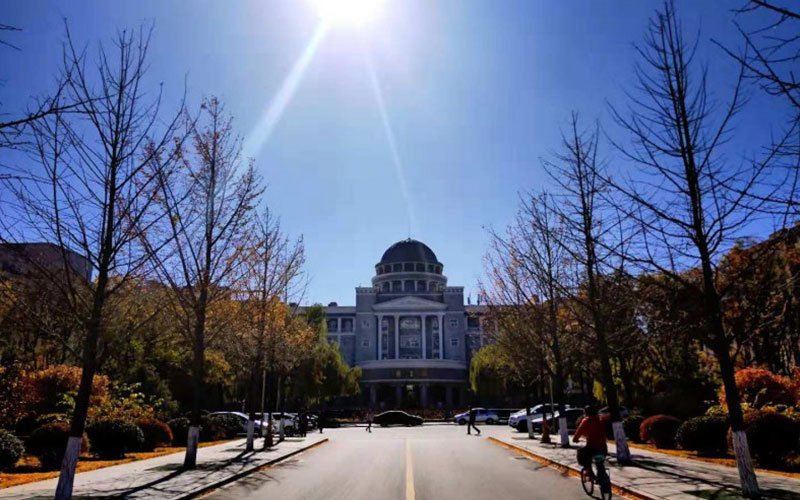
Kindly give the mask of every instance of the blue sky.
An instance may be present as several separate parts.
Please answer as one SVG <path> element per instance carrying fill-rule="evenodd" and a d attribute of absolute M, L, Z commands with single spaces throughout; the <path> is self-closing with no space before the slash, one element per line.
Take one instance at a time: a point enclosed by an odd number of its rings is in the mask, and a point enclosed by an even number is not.
<path fill-rule="evenodd" d="M 464 285 L 474 298 L 488 240 L 485 227 L 503 228 L 513 218 L 520 190 L 539 189 L 549 184 L 538 160 L 558 148 L 560 129 L 574 109 L 588 122 L 600 119 L 612 136 L 617 133 L 608 119 L 607 102 L 624 103 L 623 89 L 632 86 L 633 42 L 641 40 L 648 19 L 661 2 L 638 1 L 462 0 L 388 0 L 381 18 L 363 30 L 334 28 L 322 39 L 293 95 L 267 141 L 254 149 L 255 164 L 267 183 L 266 199 L 291 234 L 305 236 L 310 284 L 305 302 L 353 304 L 355 286 L 368 284 L 381 253 L 391 244 L 410 235 L 429 244 L 443 263 L 451 285 Z M 223 98 L 242 136 L 250 137 L 286 77 L 314 34 L 320 19 L 305 0 L 87 2 L 83 1 L 1 0 L 0 22 L 24 29 L 4 37 L 22 50 L 0 49 L 0 112 L 13 115 L 50 87 L 60 56 L 64 17 L 79 43 L 107 42 L 117 29 L 155 22 L 148 78 L 165 84 L 167 106 L 177 101 L 187 82 L 191 103 L 209 94 Z M 735 68 L 721 50 L 707 41 L 712 38 L 733 46 L 738 44 L 731 11 L 742 1 L 677 1 L 677 7 L 689 34 L 702 27 L 700 59 L 709 64 L 710 79 L 719 100 L 724 100 Z M 780 126 L 784 111 L 776 101 L 756 93 L 740 118 L 730 147 L 735 155 L 755 153 L 766 135 Z M 402 171 L 399 175 L 371 82 L 370 65 L 374 68 Z"/>

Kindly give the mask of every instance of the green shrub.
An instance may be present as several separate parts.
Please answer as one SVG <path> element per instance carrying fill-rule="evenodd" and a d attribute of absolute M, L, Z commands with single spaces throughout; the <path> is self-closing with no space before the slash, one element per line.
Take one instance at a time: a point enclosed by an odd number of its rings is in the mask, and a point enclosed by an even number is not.
<path fill-rule="evenodd" d="M 800 423 L 792 418 L 773 410 L 751 410 L 744 414 L 745 429 L 751 454 L 757 461 L 760 466 L 767 468 L 786 468 L 787 459 L 797 450 L 800 439 Z"/>
<path fill-rule="evenodd" d="M 623 427 L 625 434 L 630 441 L 636 442 L 641 442 L 640 429 L 641 425 L 645 418 L 641 415 L 632 415 L 623 419 Z"/>
<path fill-rule="evenodd" d="M 26 443 L 26 448 L 27 452 L 35 456 L 40 460 L 42 467 L 46 470 L 54 470 L 60 467 L 69 437 L 70 424 L 63 422 L 57 422 L 42 426 L 34 431 L 29 437 Z M 81 450 L 84 451 L 88 449 L 89 443 L 85 433 L 83 434 Z"/>
<path fill-rule="evenodd" d="M 674 448 L 675 444 L 675 435 L 681 423 L 679 419 L 668 415 L 654 415 L 643 420 L 640 426 L 640 436 L 643 441 L 648 442 L 652 442 L 656 447 L 665 449 Z"/>
<path fill-rule="evenodd" d="M 156 447 L 169 446 L 173 441 L 173 435 L 169 426 L 165 423 L 157 419 L 150 417 L 144 417 L 136 420 L 136 426 L 140 429 L 143 434 L 143 441 L 140 449 L 143 451 L 153 451 Z"/>
<path fill-rule="evenodd" d="M 232 439 L 242 432 L 242 420 L 234 415 L 224 414 L 226 415 L 216 415 L 214 416 L 221 425 L 223 434 L 225 439 Z"/>
<path fill-rule="evenodd" d="M 0 470 L 4 470 L 13 467 L 22 455 L 24 452 L 24 446 L 21 440 L 11 433 L 0 428 Z"/>
<path fill-rule="evenodd" d="M 134 424 L 121 419 L 105 418 L 92 422 L 86 429 L 90 439 L 92 452 L 102 459 L 116 459 L 123 458 L 127 452 L 131 452 L 140 449 L 144 441 L 144 436 L 141 430 Z"/>
<path fill-rule="evenodd" d="M 200 440 L 202 442 L 216 441 L 226 438 L 225 423 L 223 419 L 216 415 L 201 415 Z"/>
<path fill-rule="evenodd" d="M 708 416 L 700 416 L 685 421 L 678 429 L 676 436 L 676 440 L 682 449 L 696 451 L 702 454 L 711 455 L 725 453 L 727 450 L 727 440 L 728 424 L 727 419 L 718 417 Z"/>
<path fill-rule="evenodd" d="M 187 442 L 188 432 L 190 425 L 190 420 L 184 417 L 180 417 L 171 420 L 167 423 L 172 433 L 173 438 L 172 443 L 176 446 L 186 446 Z"/>

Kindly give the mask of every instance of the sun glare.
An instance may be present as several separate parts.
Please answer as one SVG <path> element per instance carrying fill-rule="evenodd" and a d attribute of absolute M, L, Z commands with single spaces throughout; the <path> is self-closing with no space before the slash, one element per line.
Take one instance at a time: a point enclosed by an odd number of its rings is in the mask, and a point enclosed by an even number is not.
<path fill-rule="evenodd" d="M 338 26 L 346 26 L 353 27 L 364 26 L 375 21 L 381 13 L 384 4 L 384 0 L 308 0 L 312 3 L 320 17 L 326 22 Z"/>

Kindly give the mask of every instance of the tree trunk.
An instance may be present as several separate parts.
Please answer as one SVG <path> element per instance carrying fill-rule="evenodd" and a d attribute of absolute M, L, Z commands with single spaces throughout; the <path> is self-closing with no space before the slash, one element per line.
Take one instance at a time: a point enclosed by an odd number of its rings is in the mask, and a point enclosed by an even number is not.
<path fill-rule="evenodd" d="M 204 339 L 205 313 L 205 307 L 199 307 L 196 315 L 196 319 L 193 352 L 193 394 L 192 409 L 190 419 L 190 426 L 187 438 L 187 445 L 184 462 L 184 468 L 191 469 L 196 466 L 196 460 L 199 437 L 201 416 L 201 403 L 203 396 L 205 337 Z"/>

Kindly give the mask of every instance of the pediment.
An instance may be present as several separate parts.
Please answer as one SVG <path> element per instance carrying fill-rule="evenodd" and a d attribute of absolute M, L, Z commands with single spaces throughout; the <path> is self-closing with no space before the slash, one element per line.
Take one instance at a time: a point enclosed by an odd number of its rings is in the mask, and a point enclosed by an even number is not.
<path fill-rule="evenodd" d="M 373 311 L 442 311 L 447 309 L 447 305 L 439 302 L 412 296 L 404 296 L 377 304 L 373 306 Z"/>

